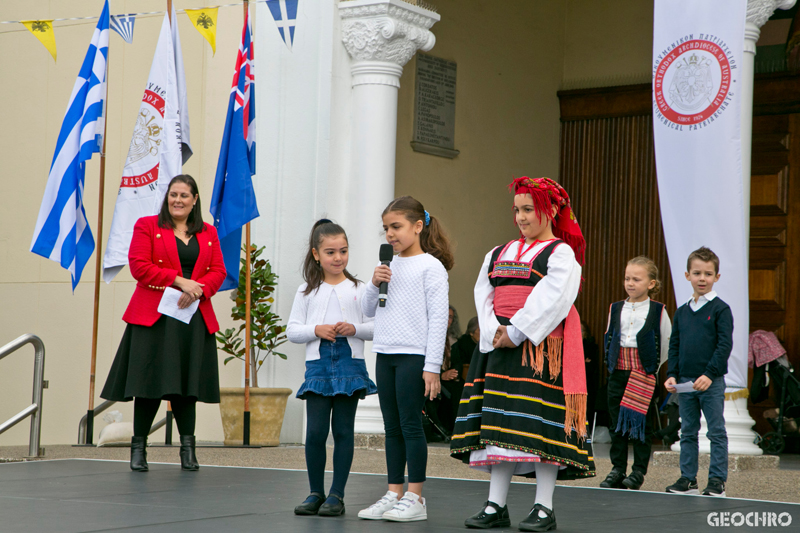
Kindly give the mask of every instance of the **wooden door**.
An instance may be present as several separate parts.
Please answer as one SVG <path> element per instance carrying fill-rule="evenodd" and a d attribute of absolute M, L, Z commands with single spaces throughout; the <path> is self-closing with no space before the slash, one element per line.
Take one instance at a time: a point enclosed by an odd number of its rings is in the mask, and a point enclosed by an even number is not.
<path fill-rule="evenodd" d="M 800 250 L 800 185 L 798 173 L 798 159 L 800 155 L 800 114 L 754 116 L 752 164 L 749 284 L 750 304 L 750 331 L 761 330 L 774 331 L 786 349 L 794 366 L 800 366 L 800 313 L 798 309 L 798 291 L 800 283 L 800 269 L 798 265 Z M 769 431 L 770 426 L 763 419 L 763 411 L 772 406 L 771 401 L 750 407 L 751 414 L 756 419 L 758 432 Z"/>

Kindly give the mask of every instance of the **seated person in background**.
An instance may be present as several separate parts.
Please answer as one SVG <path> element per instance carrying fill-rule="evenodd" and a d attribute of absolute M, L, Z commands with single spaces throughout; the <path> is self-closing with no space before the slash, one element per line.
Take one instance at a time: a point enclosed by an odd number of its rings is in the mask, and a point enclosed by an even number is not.
<path fill-rule="evenodd" d="M 599 354 L 599 348 L 586 322 L 581 321 L 581 328 L 583 343 L 585 366 L 587 390 L 587 420 L 590 426 L 594 426 L 594 415 L 596 411 L 596 403 L 599 381 L 599 363 L 600 359 Z"/>
<path fill-rule="evenodd" d="M 451 352 L 451 368 L 459 368 L 460 376 L 462 380 L 466 378 L 466 373 L 471 361 L 472 356 L 480 337 L 478 317 L 474 317 L 468 322 L 467 331 L 452 345 Z M 443 383 L 446 379 L 442 373 L 442 377 Z"/>
<path fill-rule="evenodd" d="M 447 344 L 450 348 L 461 336 L 461 332 L 458 314 L 455 308 L 451 304 L 449 307 L 449 315 L 447 333 Z"/>
<path fill-rule="evenodd" d="M 438 417 L 447 433 L 452 433 L 464 384 L 464 365 L 468 365 L 476 346 L 476 339 L 479 339 L 478 320 L 476 316 L 468 322 L 467 334 L 461 335 L 448 352 L 446 349 L 441 373 L 442 393 L 441 398 L 438 402 L 437 411 Z"/>

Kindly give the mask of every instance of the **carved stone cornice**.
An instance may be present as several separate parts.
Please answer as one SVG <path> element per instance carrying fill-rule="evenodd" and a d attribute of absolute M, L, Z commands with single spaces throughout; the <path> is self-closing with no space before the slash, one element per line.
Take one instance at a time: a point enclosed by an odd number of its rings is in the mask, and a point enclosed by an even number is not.
<path fill-rule="evenodd" d="M 753 24 L 758 28 L 762 27 L 777 9 L 789 9 L 794 6 L 796 0 L 748 0 L 747 5 L 747 12 L 746 21 Z"/>
<path fill-rule="evenodd" d="M 441 18 L 437 13 L 399 0 L 352 0 L 339 2 L 339 11 L 342 21 L 342 40 L 350 56 L 357 61 L 373 61 L 394 63 L 402 68 L 418 50 L 428 51 L 432 49 L 435 43 L 435 36 L 428 30 Z"/>

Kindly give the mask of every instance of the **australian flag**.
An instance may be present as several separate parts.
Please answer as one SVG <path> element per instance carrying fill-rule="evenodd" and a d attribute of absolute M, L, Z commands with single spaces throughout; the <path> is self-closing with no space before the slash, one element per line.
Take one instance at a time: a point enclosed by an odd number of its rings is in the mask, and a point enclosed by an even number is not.
<path fill-rule="evenodd" d="M 242 226 L 259 216 L 251 175 L 255 174 L 255 123 L 254 58 L 248 14 L 245 19 L 241 43 L 239 48 L 229 101 L 228 111 L 218 164 L 210 208 L 219 237 L 227 274 L 226 280 L 219 290 L 237 289 L 239 283 L 241 236 Z"/>

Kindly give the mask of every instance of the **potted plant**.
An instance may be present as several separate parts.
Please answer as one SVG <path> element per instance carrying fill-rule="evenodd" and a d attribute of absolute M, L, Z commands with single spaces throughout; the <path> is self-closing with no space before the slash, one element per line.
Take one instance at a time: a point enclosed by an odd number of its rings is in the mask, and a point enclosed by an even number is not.
<path fill-rule="evenodd" d="M 242 257 L 238 289 L 231 295 L 235 302 L 231 315 L 234 320 L 243 322 L 238 328 L 230 328 L 216 334 L 220 349 L 230 355 L 224 361 L 224 365 L 235 359 L 245 362 L 251 366 L 250 413 L 250 443 L 254 445 L 278 446 L 288 396 L 293 392 L 287 388 L 265 388 L 258 385 L 258 370 L 270 355 L 286 359 L 286 355 L 275 350 L 286 341 L 285 333 L 286 327 L 279 324 L 281 318 L 271 311 L 278 275 L 274 273 L 268 260 L 260 258 L 265 248 L 250 244 L 251 268 L 251 349 L 249 354 L 245 354 L 245 286 L 246 260 Z M 224 445 L 242 445 L 243 438 L 244 387 L 222 387 L 220 409 L 225 437 Z M 247 252 L 246 246 L 242 246 L 243 251 Z"/>

